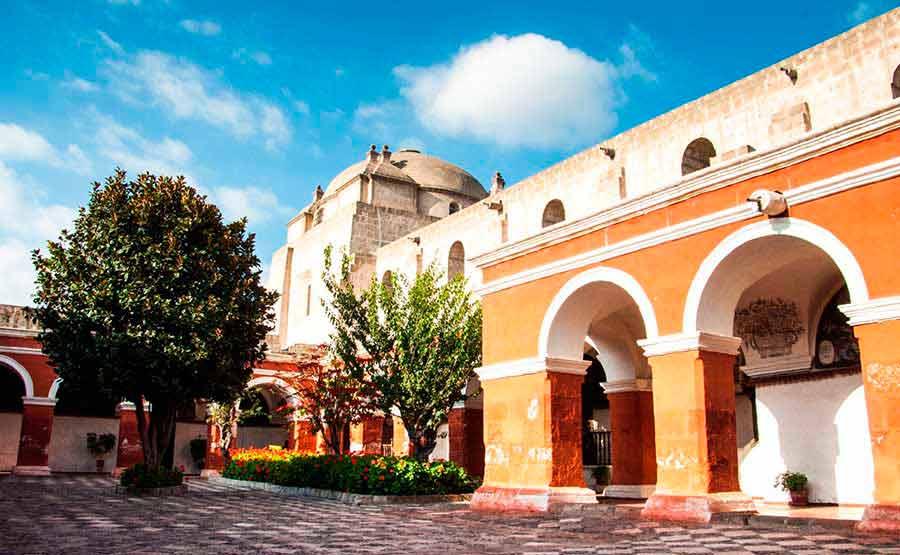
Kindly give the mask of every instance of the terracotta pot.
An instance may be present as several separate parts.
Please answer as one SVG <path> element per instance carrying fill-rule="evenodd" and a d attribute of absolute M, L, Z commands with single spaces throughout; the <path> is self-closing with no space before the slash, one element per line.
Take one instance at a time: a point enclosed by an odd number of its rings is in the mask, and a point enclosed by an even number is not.
<path fill-rule="evenodd" d="M 99 473 L 103 473 L 105 464 L 105 460 L 103 459 L 96 459 L 96 471 Z"/>
<path fill-rule="evenodd" d="M 808 490 L 800 490 L 798 491 L 790 491 L 790 506 L 808 506 Z"/>

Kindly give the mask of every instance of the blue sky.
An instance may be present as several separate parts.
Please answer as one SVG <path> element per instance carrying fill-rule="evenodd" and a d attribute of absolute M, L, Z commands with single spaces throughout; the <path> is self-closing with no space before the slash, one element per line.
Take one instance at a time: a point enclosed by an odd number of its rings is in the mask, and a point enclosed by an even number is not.
<path fill-rule="evenodd" d="M 490 174 L 500 169 L 510 184 L 593 144 L 841 32 L 894 6 L 890 1 L 712 3 L 502 2 L 310 2 L 257 3 L 168 0 L 84 0 L 77 2 L 4 2 L 0 35 L 0 303 L 28 304 L 33 276 L 28 252 L 59 232 L 86 200 L 91 182 L 105 178 L 119 165 L 133 174 L 144 170 L 185 176 L 219 205 L 229 219 L 247 215 L 264 265 L 285 237 L 285 222 L 307 203 L 316 184 L 326 185 L 342 168 L 362 158 L 369 143 L 418 148 L 463 166 L 488 186 Z"/>

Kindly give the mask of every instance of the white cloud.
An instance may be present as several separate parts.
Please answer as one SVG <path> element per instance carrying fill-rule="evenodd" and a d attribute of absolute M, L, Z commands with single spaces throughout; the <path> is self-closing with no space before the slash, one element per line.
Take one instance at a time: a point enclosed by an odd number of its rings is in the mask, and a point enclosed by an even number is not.
<path fill-rule="evenodd" d="M 31 260 L 31 251 L 35 245 L 30 246 L 18 239 L 0 236 L 0 266 L 4 269 L 0 274 L 0 303 L 27 306 L 32 305 L 33 292 L 35 288 L 36 272 Z"/>
<path fill-rule="evenodd" d="M 178 119 L 199 120 L 225 130 L 241 139 L 261 135 L 268 149 L 277 148 L 289 142 L 292 136 L 291 125 L 281 109 L 272 103 L 255 95 L 246 95 L 234 90 L 223 81 L 220 73 L 209 71 L 187 60 L 156 51 L 142 51 L 128 61 L 107 60 L 102 72 L 109 77 L 111 89 L 125 99 L 137 103 L 150 103 L 161 107 Z"/>
<path fill-rule="evenodd" d="M 858 2 L 848 15 L 848 19 L 852 24 L 860 23 L 870 18 L 874 13 L 873 7 L 867 2 Z"/>
<path fill-rule="evenodd" d="M 109 4 L 114 5 L 128 5 L 137 6 L 141 4 L 141 0 L 107 0 Z"/>
<path fill-rule="evenodd" d="M 185 175 L 193 186 L 198 185 L 190 175 L 189 165 L 193 158 L 192 150 L 182 141 L 166 137 L 159 141 L 149 140 L 133 129 L 120 124 L 112 118 L 98 113 L 95 117 L 99 126 L 95 134 L 99 153 L 110 160 L 115 165 L 121 167 L 133 175 L 147 171 L 157 174 L 174 176 Z"/>
<path fill-rule="evenodd" d="M 0 123 L 0 160 L 50 161 L 56 157 L 55 149 L 43 136 L 36 132 L 28 130 L 18 125 Z"/>
<path fill-rule="evenodd" d="M 346 72 L 344 68 L 340 67 L 336 68 L 334 72 L 336 77 L 340 77 L 344 76 Z"/>
<path fill-rule="evenodd" d="M 35 81 L 44 81 L 49 80 L 50 76 L 46 73 L 41 72 L 37 72 L 29 68 L 24 69 L 24 74 L 31 79 Z"/>
<path fill-rule="evenodd" d="M 297 100 L 293 102 L 294 109 L 299 113 L 305 115 L 310 115 L 310 108 L 308 103 L 301 100 Z"/>
<path fill-rule="evenodd" d="M 447 63 L 426 67 L 399 66 L 394 71 L 402 83 L 401 94 L 411 103 L 420 122 L 433 132 L 454 137 L 466 136 L 504 146 L 524 146 L 541 148 L 570 147 L 595 140 L 614 129 L 617 119 L 614 109 L 622 97 L 617 84 L 618 70 L 611 62 L 597 60 L 560 42 L 534 33 L 511 37 L 499 35 L 463 49 Z"/>
<path fill-rule="evenodd" d="M 242 217 L 247 217 L 250 222 L 256 225 L 266 222 L 275 218 L 279 220 L 294 215 L 295 211 L 292 207 L 282 205 L 275 193 L 268 189 L 262 189 L 254 186 L 242 187 L 223 187 L 212 188 L 208 196 L 221 210 L 226 220 L 235 220 Z"/>
<path fill-rule="evenodd" d="M 67 169 L 81 175 L 89 174 L 92 168 L 90 161 L 84 153 L 77 145 L 71 144 L 61 152 L 43 137 L 40 133 L 26 129 L 16 124 L 8 123 L 0 123 L 0 161 L 15 161 L 40 162 L 48 164 L 54 167 Z"/>
<path fill-rule="evenodd" d="M 187 19 L 180 21 L 179 25 L 188 32 L 205 36 L 213 36 L 218 35 L 221 31 L 221 26 L 217 23 L 213 21 L 205 20 L 202 21 L 190 19 Z"/>
<path fill-rule="evenodd" d="M 422 152 L 426 151 L 426 146 L 423 140 L 417 137 L 405 137 L 397 142 L 397 150 L 408 149 L 413 149 Z"/>
<path fill-rule="evenodd" d="M 100 89 L 97 84 L 74 75 L 69 77 L 62 83 L 64 87 L 85 93 L 94 92 Z"/>
<path fill-rule="evenodd" d="M 20 175 L 0 160 L 0 269 L 0 302 L 21 305 L 31 305 L 34 288 L 35 272 L 30 257 L 31 250 L 44 246 L 46 241 L 57 238 L 62 228 L 68 226 L 76 215 L 76 210 L 63 205 L 47 202 L 47 196 L 39 185 Z"/>
<path fill-rule="evenodd" d="M 271 57 L 268 53 L 261 51 L 250 51 L 245 48 L 239 48 L 232 53 L 232 58 L 243 63 L 250 61 L 262 66 L 270 66 L 273 62 Z"/>
<path fill-rule="evenodd" d="M 111 50 L 116 54 L 120 55 L 124 54 L 124 50 L 122 46 L 117 42 L 111 38 L 108 34 L 101 30 L 98 30 L 97 33 L 103 43 Z"/>

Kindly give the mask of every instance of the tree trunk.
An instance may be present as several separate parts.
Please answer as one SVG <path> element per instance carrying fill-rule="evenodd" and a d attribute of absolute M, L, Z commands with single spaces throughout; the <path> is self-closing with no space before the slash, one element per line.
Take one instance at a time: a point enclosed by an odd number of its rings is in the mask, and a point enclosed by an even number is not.
<path fill-rule="evenodd" d="M 437 431 L 429 429 L 424 430 L 407 428 L 407 432 L 413 445 L 413 457 L 420 462 L 427 462 L 429 457 L 436 447 Z"/>
<path fill-rule="evenodd" d="M 152 404 L 152 408 L 149 414 L 149 422 L 146 418 L 142 398 L 132 401 L 135 405 L 138 428 L 141 439 L 142 450 L 145 464 L 151 467 L 161 466 L 163 455 L 171 442 L 173 437 L 176 413 L 174 404 L 164 402 Z"/>

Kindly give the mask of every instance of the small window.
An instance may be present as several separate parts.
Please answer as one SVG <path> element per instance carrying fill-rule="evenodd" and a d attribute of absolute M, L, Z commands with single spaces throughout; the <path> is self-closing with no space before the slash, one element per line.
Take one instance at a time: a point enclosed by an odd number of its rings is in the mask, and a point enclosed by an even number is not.
<path fill-rule="evenodd" d="M 310 316 L 311 312 L 312 299 L 311 290 L 311 285 L 307 285 L 306 298 L 306 316 Z"/>
<path fill-rule="evenodd" d="M 448 259 L 448 279 L 453 279 L 454 277 L 463 275 L 465 266 L 465 253 L 463 245 L 461 242 L 457 241 L 450 248 Z"/>
<path fill-rule="evenodd" d="M 388 270 L 384 272 L 382 279 L 382 285 L 385 289 L 392 290 L 393 288 L 393 276 L 392 271 Z"/>
<path fill-rule="evenodd" d="M 892 93 L 892 98 L 895 99 L 900 98 L 900 66 L 898 66 L 893 73 L 893 77 L 891 85 Z"/>
<path fill-rule="evenodd" d="M 565 220 L 565 211 L 564 206 L 560 200 L 554 199 L 545 206 L 542 217 L 542 229 L 561 222 Z"/>
<path fill-rule="evenodd" d="M 455 202 L 451 202 L 449 205 L 448 212 L 449 215 L 459 212 L 460 208 L 459 204 Z"/>
<path fill-rule="evenodd" d="M 713 145 L 708 139 L 701 137 L 691 142 L 687 147 L 684 152 L 682 160 L 682 175 L 686 175 L 708 167 L 711 165 L 712 158 L 716 156 L 716 151 Z"/>

